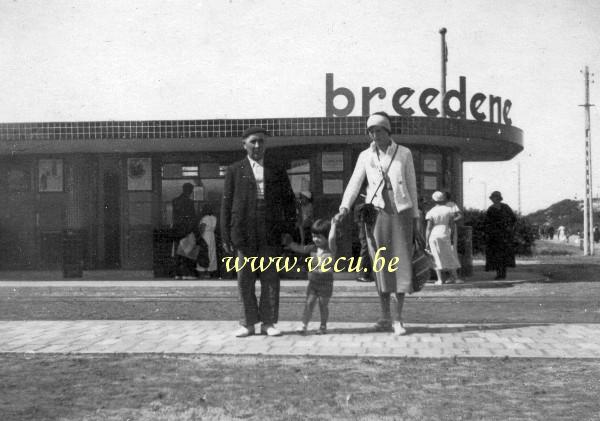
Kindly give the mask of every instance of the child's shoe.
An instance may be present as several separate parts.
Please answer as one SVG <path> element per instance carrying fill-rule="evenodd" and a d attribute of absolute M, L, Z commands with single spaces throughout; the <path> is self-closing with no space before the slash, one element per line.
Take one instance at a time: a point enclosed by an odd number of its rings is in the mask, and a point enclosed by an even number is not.
<path fill-rule="evenodd" d="M 307 332 L 307 325 L 301 324 L 303 325 L 299 325 L 295 330 L 295 332 L 300 334 L 305 335 Z"/>

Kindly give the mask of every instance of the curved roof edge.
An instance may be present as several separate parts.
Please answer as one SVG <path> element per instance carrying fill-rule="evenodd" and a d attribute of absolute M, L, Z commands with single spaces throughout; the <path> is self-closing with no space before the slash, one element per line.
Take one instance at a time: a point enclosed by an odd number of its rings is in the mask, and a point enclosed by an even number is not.
<path fill-rule="evenodd" d="M 278 146 L 323 143 L 362 143 L 366 141 L 365 123 L 367 117 L 355 117 L 321 117 L 299 118 L 198 120 L 142 121 L 122 121 L 7 123 L 0 124 L 0 154 L 70 153 L 141 152 L 221 150 L 237 149 L 240 145 L 236 142 L 245 128 L 256 125 L 267 128 L 274 138 L 273 143 Z M 479 121 L 444 118 L 391 116 L 393 137 L 400 143 L 407 144 L 440 146 L 457 148 L 465 161 L 497 161 L 510 159 L 523 150 L 523 131 L 517 127 Z"/>

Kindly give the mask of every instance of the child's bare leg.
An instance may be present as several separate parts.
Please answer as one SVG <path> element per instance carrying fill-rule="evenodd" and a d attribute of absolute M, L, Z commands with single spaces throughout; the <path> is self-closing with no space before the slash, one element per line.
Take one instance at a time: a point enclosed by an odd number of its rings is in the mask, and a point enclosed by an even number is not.
<path fill-rule="evenodd" d="M 328 318 L 329 316 L 329 312 L 328 308 L 329 298 L 327 297 L 319 297 L 319 305 L 321 322 L 320 324 L 322 327 L 327 325 Z"/>
<path fill-rule="evenodd" d="M 309 294 L 307 298 L 307 299 L 304 310 L 302 320 L 303 326 L 307 326 L 310 320 L 315 306 L 318 298 L 317 296 L 313 294 Z"/>

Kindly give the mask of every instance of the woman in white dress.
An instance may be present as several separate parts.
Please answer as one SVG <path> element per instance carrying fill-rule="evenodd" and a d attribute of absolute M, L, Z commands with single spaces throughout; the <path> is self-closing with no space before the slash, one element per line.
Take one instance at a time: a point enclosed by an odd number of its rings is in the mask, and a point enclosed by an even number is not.
<path fill-rule="evenodd" d="M 450 274 L 450 279 L 445 283 L 464 283 L 457 277 L 457 270 L 460 266 L 456 250 L 452 244 L 452 228 L 455 221 L 455 211 L 450 207 L 446 206 L 447 198 L 443 192 L 437 191 L 433 193 L 432 197 L 436 204 L 427 214 L 425 218 L 427 222 L 426 235 L 427 242 L 434 260 L 437 279 L 435 285 L 442 285 L 444 282 L 443 272 L 447 270 Z"/>
<path fill-rule="evenodd" d="M 205 204 L 202 209 L 201 218 L 199 222 L 199 228 L 201 235 L 208 247 L 209 266 L 207 268 L 197 265 L 196 269 L 200 274 L 207 273 L 209 276 L 217 271 L 217 258 L 215 234 L 215 230 L 217 226 L 217 219 L 213 212 L 212 208 L 209 204 Z"/>

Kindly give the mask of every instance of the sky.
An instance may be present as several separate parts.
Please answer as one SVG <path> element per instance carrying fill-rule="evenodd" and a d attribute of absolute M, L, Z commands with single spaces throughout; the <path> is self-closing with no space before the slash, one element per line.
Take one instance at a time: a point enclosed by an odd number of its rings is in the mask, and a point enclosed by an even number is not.
<path fill-rule="evenodd" d="M 460 75 L 467 78 L 467 98 L 477 91 L 512 100 L 511 123 L 524 131 L 524 151 L 508 162 L 464 163 L 464 207 L 481 208 L 490 204 L 486 197 L 494 190 L 500 190 L 509 205 L 525 214 L 564 199 L 584 197 L 585 155 L 584 83 L 582 71 L 586 65 L 600 76 L 600 3 L 596 0 L 414 1 L 410 0 L 328 1 L 239 0 L 189 1 L 92 1 L 14 0 L 0 3 L 0 122 L 299 117 L 325 117 L 325 74 L 334 73 L 334 87 L 346 86 L 359 98 L 362 86 L 383 87 L 390 94 L 385 98 L 371 100 L 371 111 L 384 110 L 395 116 L 389 96 L 398 88 L 408 86 L 418 91 L 440 85 L 440 28 L 447 27 L 448 59 L 447 89 L 458 89 Z M 600 110 L 591 107 L 591 123 L 594 194 L 600 196 L 600 146 L 595 145 L 595 132 L 600 129 Z M 600 96 L 598 83 L 590 84 L 590 103 Z M 361 115 L 359 104 L 350 115 Z"/>

